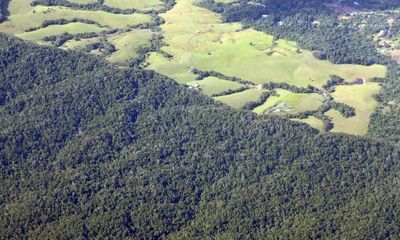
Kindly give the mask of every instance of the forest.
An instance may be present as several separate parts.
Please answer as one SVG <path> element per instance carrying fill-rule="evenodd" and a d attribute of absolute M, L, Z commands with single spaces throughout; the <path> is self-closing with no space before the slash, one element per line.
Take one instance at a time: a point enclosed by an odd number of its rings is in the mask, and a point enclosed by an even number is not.
<path fill-rule="evenodd" d="M 247 111 L 233 109 L 152 71 L 135 68 L 120 69 L 105 61 L 90 55 L 27 43 L 5 34 L 0 35 L 0 93 L 0 178 L 0 239 L 278 239 L 339 239 L 393 239 L 400 238 L 399 173 L 400 145 L 388 141 L 340 134 L 322 134 L 307 125 L 268 115 L 259 116 Z"/>

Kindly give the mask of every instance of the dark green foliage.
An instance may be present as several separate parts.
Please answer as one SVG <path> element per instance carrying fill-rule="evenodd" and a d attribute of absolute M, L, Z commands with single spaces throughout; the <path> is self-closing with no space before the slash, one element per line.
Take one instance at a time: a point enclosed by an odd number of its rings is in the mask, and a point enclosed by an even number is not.
<path fill-rule="evenodd" d="M 271 82 L 269 83 L 263 84 L 263 88 L 265 89 L 272 90 L 279 88 L 283 89 L 296 93 L 319 93 L 320 91 L 319 89 L 310 85 L 307 88 L 299 87 L 282 82 L 283 83 L 277 83 Z"/>
<path fill-rule="evenodd" d="M 55 36 L 45 37 L 43 39 L 44 41 L 48 41 L 53 42 L 54 46 L 58 47 L 62 46 L 65 42 L 74 38 L 74 35 L 67 33 L 63 33 L 63 34 Z"/>
<path fill-rule="evenodd" d="M 313 51 L 313 56 L 318 59 L 321 60 L 327 60 L 327 58 L 326 53 L 325 53 L 322 51 Z"/>
<path fill-rule="evenodd" d="M 210 97 L 216 97 L 228 95 L 236 93 L 242 92 L 249 89 L 249 87 L 245 87 L 247 86 L 236 89 L 229 89 L 220 93 L 214 94 Z"/>
<path fill-rule="evenodd" d="M 198 75 L 196 78 L 196 80 L 203 80 L 203 79 L 211 76 L 214 77 L 225 80 L 229 81 L 236 82 L 247 85 L 254 85 L 254 83 L 250 81 L 244 80 L 235 76 L 227 76 L 219 72 L 212 70 L 208 71 L 204 71 L 197 69 L 194 68 L 190 71 L 194 74 Z"/>
<path fill-rule="evenodd" d="M 356 115 L 355 110 L 354 108 L 343 103 L 338 102 L 334 101 L 328 101 L 327 104 L 329 108 L 326 112 L 330 110 L 330 109 L 334 109 L 340 112 L 343 117 L 347 118 L 352 117 Z"/>
<path fill-rule="evenodd" d="M 261 239 L 370 239 L 399 238 L 400 202 L 398 175 L 400 171 L 399 146 L 373 140 L 342 135 L 320 134 L 308 126 L 281 118 L 266 116 L 259 117 L 246 111 L 237 111 L 218 103 L 193 90 L 189 90 L 152 72 L 132 69 L 122 70 L 92 56 L 37 46 L 0 34 L 0 178 L 0 239 Z"/>
<path fill-rule="evenodd" d="M 400 76 L 400 66 L 395 63 L 391 63 L 389 67 L 387 78 L 381 79 L 374 79 L 379 82 L 380 82 L 383 87 L 383 91 L 377 96 L 377 100 L 378 100 L 380 104 L 380 108 L 371 116 L 371 121 L 370 125 L 369 132 L 371 136 L 393 140 L 397 141 L 400 140 L 400 86 L 399 82 Z"/>
<path fill-rule="evenodd" d="M 103 38 L 98 42 L 95 42 L 87 45 L 86 48 L 86 49 L 88 52 L 99 49 L 99 50 L 103 52 L 107 55 L 108 55 L 116 51 L 116 50 L 115 46 L 108 42 L 107 39 Z M 72 40 L 72 37 L 71 38 Z"/>
<path fill-rule="evenodd" d="M 346 81 L 342 78 L 336 75 L 331 75 L 330 78 L 324 86 L 323 84 L 323 88 L 328 91 L 333 91 L 334 87 L 337 85 L 343 85 L 345 82 Z"/>

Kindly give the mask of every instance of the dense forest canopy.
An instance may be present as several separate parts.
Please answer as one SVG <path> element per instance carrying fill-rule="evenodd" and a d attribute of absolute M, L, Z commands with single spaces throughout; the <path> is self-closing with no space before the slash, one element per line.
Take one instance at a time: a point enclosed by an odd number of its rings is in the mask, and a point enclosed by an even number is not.
<path fill-rule="evenodd" d="M 216 239 L 302 239 L 347 238 L 354 239 L 377 238 L 400 238 L 399 201 L 400 146 L 386 142 L 337 134 L 321 134 L 306 125 L 271 116 L 258 117 L 246 111 L 232 109 L 150 71 L 130 69 L 122 70 L 104 61 L 88 55 L 29 44 L 0 33 L 0 88 L 2 93 L 0 107 L 0 176 L 2 180 L 0 192 L 0 238 L 5 239 Z"/>

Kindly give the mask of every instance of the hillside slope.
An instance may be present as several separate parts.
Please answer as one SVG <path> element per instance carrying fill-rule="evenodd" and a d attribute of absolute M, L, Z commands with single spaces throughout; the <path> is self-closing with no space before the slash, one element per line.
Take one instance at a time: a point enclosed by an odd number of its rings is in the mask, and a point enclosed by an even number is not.
<path fill-rule="evenodd" d="M 327 238 L 347 238 L 354 239 L 400 237 L 399 174 L 399 148 L 385 143 L 344 135 L 321 134 L 306 125 L 279 118 L 267 116 L 258 117 L 251 113 L 232 109 L 149 71 L 127 69 L 121 70 L 108 63 L 91 56 L 28 44 L 0 33 L 0 94 L 0 178 L 0 239 L 240 239 L 274 239 L 278 236 L 284 239 Z"/>

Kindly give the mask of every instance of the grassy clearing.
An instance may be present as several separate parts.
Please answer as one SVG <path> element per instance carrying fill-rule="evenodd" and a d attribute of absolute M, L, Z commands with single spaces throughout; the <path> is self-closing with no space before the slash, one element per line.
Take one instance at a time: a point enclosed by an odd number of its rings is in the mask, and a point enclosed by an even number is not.
<path fill-rule="evenodd" d="M 96 25 L 77 22 L 75 23 L 71 23 L 63 25 L 53 25 L 30 32 L 25 32 L 20 34 L 16 34 L 16 36 L 22 39 L 27 40 L 39 42 L 41 42 L 42 39 L 47 36 L 54 36 L 62 34 L 66 32 L 71 34 L 75 34 L 89 32 L 100 32 L 104 29 Z"/>
<path fill-rule="evenodd" d="M 331 117 L 334 124 L 333 132 L 342 132 L 351 133 L 357 135 L 364 135 L 367 133 L 370 116 L 376 108 L 378 104 L 373 96 L 380 92 L 380 86 L 376 83 L 369 83 L 365 85 L 341 86 L 337 87 L 335 92 L 332 95 L 336 101 L 342 102 L 356 109 L 356 117 L 346 118 L 342 117 L 339 112 L 333 110 L 326 113 L 329 117 Z"/>
<path fill-rule="evenodd" d="M 191 72 L 191 68 L 177 62 L 168 59 L 158 53 L 152 53 L 147 60 L 147 61 L 152 64 L 147 68 L 151 69 L 156 70 L 156 71 L 173 79 L 180 83 L 184 84 L 190 82 L 195 81 L 196 75 Z"/>
<path fill-rule="evenodd" d="M 247 103 L 252 101 L 256 101 L 260 98 L 262 91 L 255 89 L 250 89 L 245 91 L 229 95 L 213 98 L 233 107 L 238 109 L 242 107 Z"/>
<path fill-rule="evenodd" d="M 308 124 L 309 125 L 312 127 L 321 131 L 323 130 L 324 126 L 323 122 L 319 119 L 316 118 L 312 116 L 309 117 L 305 119 L 292 119 L 292 120 Z"/>
<path fill-rule="evenodd" d="M 136 49 L 141 46 L 149 45 L 152 36 L 152 32 L 147 29 L 136 29 L 131 31 L 110 37 L 108 41 L 116 47 L 117 51 L 115 52 L 107 58 L 111 62 L 119 64 L 126 64 L 130 60 L 137 57 Z"/>
<path fill-rule="evenodd" d="M 172 55 L 173 59 L 168 59 L 156 53 L 152 54 L 148 60 L 149 67 L 182 83 L 190 83 L 196 77 L 190 72 L 190 68 L 196 68 L 204 71 L 213 70 L 228 76 L 235 76 L 259 84 L 271 82 L 283 82 L 300 87 L 306 87 L 310 85 L 321 88 L 332 74 L 341 76 L 349 82 L 359 78 L 385 77 L 386 73 L 386 67 L 381 65 L 365 66 L 344 64 L 340 65 L 314 58 L 310 51 L 298 51 L 296 43 L 284 40 L 274 41 L 273 36 L 249 29 L 242 30 L 239 23 L 222 23 L 218 14 L 212 12 L 194 5 L 194 0 L 178 0 L 174 8 L 161 16 L 166 20 L 162 28 L 167 45 L 161 49 Z M 264 104 L 253 111 L 261 113 L 283 102 L 288 103 L 292 109 L 291 113 L 315 110 L 321 105 L 324 99 L 317 94 L 295 94 L 288 91 L 278 90 L 280 96 L 271 98 Z M 241 107 L 247 102 L 256 100 L 260 93 L 250 96 L 254 89 L 242 93 L 216 98 L 234 107 Z M 350 100 L 359 94 L 368 96 L 367 102 L 358 104 L 359 106 L 369 104 L 375 91 L 367 85 L 359 85 L 354 95 L 349 95 Z M 367 123 L 370 111 L 364 111 L 358 110 L 357 120 L 365 118 L 363 124 Z M 341 102 L 344 97 L 336 93 L 335 100 Z M 334 131 L 348 131 L 348 129 L 337 127 Z M 310 124 L 318 125 L 315 120 L 311 119 Z M 347 92 L 352 90 L 340 90 L 336 92 Z"/>
<path fill-rule="evenodd" d="M 106 5 L 117 8 L 123 9 L 127 9 L 131 8 L 141 10 L 157 10 L 162 8 L 164 4 L 159 0 L 105 0 L 105 5 Z"/>
<path fill-rule="evenodd" d="M 283 40 L 277 41 L 276 46 L 273 46 L 273 36 L 249 29 L 241 30 L 240 24 L 230 24 L 222 23 L 219 15 L 202 8 L 194 6 L 191 0 L 179 0 L 174 8 L 163 15 L 166 21 L 162 28 L 168 46 L 164 47 L 163 50 L 173 55 L 175 63 L 183 65 L 188 68 L 193 67 L 203 70 L 214 70 L 230 76 L 235 76 L 252 81 L 257 84 L 269 82 L 285 82 L 302 87 L 309 85 L 320 87 L 325 84 L 331 74 L 339 75 L 350 81 L 360 77 L 369 78 L 378 76 L 383 77 L 387 69 L 383 66 L 336 65 L 326 61 L 321 61 L 313 57 L 311 52 L 305 51 L 298 53 L 296 43 Z"/>
<path fill-rule="evenodd" d="M 270 109 L 281 103 L 287 103 L 293 109 L 288 113 L 298 113 L 308 111 L 316 110 L 323 104 L 324 98 L 317 94 L 304 94 L 294 93 L 286 90 L 280 89 L 276 89 L 276 91 L 279 96 L 273 96 L 268 99 L 264 104 L 254 109 L 253 111 L 259 114 L 261 114 Z"/>
<path fill-rule="evenodd" d="M 234 90 L 235 90 L 245 86 L 242 84 L 213 77 L 209 77 L 199 81 L 188 82 L 187 85 L 191 85 L 198 84 L 200 87 L 201 91 L 205 94 L 209 96 L 223 92 L 229 90 L 229 89 Z"/>
<path fill-rule="evenodd" d="M 77 40 L 73 39 L 68 41 L 62 46 L 60 48 L 67 50 L 80 50 L 84 49 L 87 45 L 97 42 L 100 40 L 100 37 L 94 37 L 96 38 L 84 39 Z"/>
<path fill-rule="evenodd" d="M 141 23 L 146 23 L 151 21 L 151 17 L 150 15 L 134 13 L 129 15 L 119 14 L 114 14 L 102 11 L 97 11 L 75 10 L 64 7 L 57 7 L 37 6 L 33 7 L 30 5 L 31 1 L 23 0 L 12 0 L 9 6 L 10 16 L 7 18 L 10 20 L 0 24 L 0 31 L 12 33 L 16 34 L 21 33 L 30 28 L 39 26 L 46 20 L 66 18 L 64 19 L 80 18 L 92 20 L 97 22 L 102 25 L 117 28 L 124 28 L 130 25 L 133 25 Z"/>

